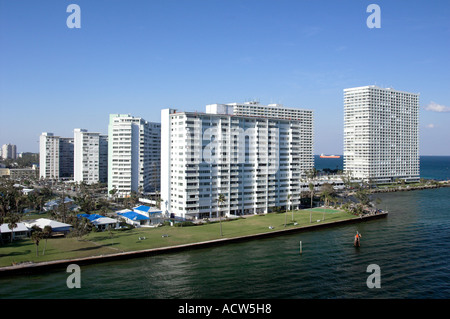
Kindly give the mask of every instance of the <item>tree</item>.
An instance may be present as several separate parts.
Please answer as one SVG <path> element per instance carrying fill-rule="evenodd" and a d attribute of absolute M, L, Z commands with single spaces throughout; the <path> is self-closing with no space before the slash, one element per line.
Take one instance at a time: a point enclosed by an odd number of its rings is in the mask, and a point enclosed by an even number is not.
<path fill-rule="evenodd" d="M 57 208 L 58 213 L 61 213 L 62 215 L 62 222 L 66 222 L 67 213 L 67 209 L 65 201 L 65 191 L 63 187 L 63 191 L 61 195 L 59 204 Z"/>
<path fill-rule="evenodd" d="M 87 218 L 83 217 L 81 218 L 73 217 L 73 218 L 69 223 L 74 226 L 72 229 L 73 234 L 80 240 L 83 236 L 87 234 L 92 230 L 93 226 L 91 222 Z"/>
<path fill-rule="evenodd" d="M 20 215 L 17 213 L 11 213 L 9 217 L 8 227 L 11 231 L 11 243 L 12 243 L 14 235 L 14 228 L 17 228 L 18 225 L 17 224 L 20 220 Z"/>
<path fill-rule="evenodd" d="M 225 195 L 221 194 L 219 194 L 218 199 L 218 211 L 220 226 L 220 236 L 223 236 L 222 229 L 221 216 L 220 207 L 225 201 Z"/>
<path fill-rule="evenodd" d="M 45 255 L 45 252 L 47 244 L 48 236 L 49 238 L 52 232 L 52 227 L 48 225 L 46 226 L 45 226 L 42 232 L 43 238 L 45 238 L 45 245 L 43 251 L 43 255 Z"/>
<path fill-rule="evenodd" d="M 351 171 L 347 171 L 346 173 L 342 175 L 342 180 L 345 187 L 346 188 L 351 188 L 349 187 L 353 186 L 352 181 L 352 175 Z"/>
<path fill-rule="evenodd" d="M 309 191 L 301 191 L 300 194 L 300 201 L 301 205 L 307 206 L 305 205 L 307 204 L 310 197 L 310 195 Z"/>
<path fill-rule="evenodd" d="M 111 195 L 116 202 L 117 200 L 117 199 L 116 195 L 118 190 L 115 188 L 114 188 L 110 190 L 109 193 Z"/>
<path fill-rule="evenodd" d="M 311 199 L 311 210 L 313 206 L 314 189 L 314 185 L 313 183 L 309 183 L 309 187 Z M 312 221 L 312 209 L 310 212 L 310 224 Z"/>
<path fill-rule="evenodd" d="M 155 200 L 157 208 L 161 209 L 161 204 L 162 200 L 160 195 L 158 191 L 156 191 L 156 195 L 155 193 L 156 198 Z"/>
<path fill-rule="evenodd" d="M 317 176 L 317 172 L 316 168 L 311 168 L 313 169 L 308 170 L 305 172 L 307 176 L 308 179 L 310 180 L 316 177 Z"/>
<path fill-rule="evenodd" d="M 328 183 L 324 183 L 321 188 L 321 196 L 324 200 L 324 205 L 327 206 L 330 200 L 336 193 L 334 188 L 333 185 L 332 185 Z"/>
<path fill-rule="evenodd" d="M 111 245 L 113 245 L 113 235 L 114 235 L 112 231 L 112 225 L 108 225 L 107 229 L 111 238 Z"/>
<path fill-rule="evenodd" d="M 356 191 L 355 196 L 357 200 L 358 198 L 359 203 L 364 206 L 366 206 L 369 204 L 370 200 L 370 199 L 366 190 L 362 188 L 360 188 Z"/>
<path fill-rule="evenodd" d="M 29 205 L 34 209 L 32 210 L 36 210 L 36 207 L 38 203 L 38 196 L 37 196 L 34 192 L 34 191 L 27 194 L 26 199 L 27 205 Z"/>
<path fill-rule="evenodd" d="M 38 249 L 39 243 L 42 239 L 43 238 L 43 234 L 42 229 L 37 226 L 33 226 L 31 235 L 31 239 L 32 239 L 36 246 L 36 256 L 38 256 Z"/>
<path fill-rule="evenodd" d="M 21 190 L 20 190 L 16 192 L 15 197 L 15 202 L 16 212 L 19 213 L 20 213 L 22 204 L 23 204 L 26 199 L 27 198 L 23 195 Z"/>
<path fill-rule="evenodd" d="M 287 210 L 285 212 L 285 223 L 284 227 L 288 226 L 287 225 L 287 213 L 290 209 L 290 204 L 291 194 L 288 194 L 287 199 Z M 293 221 L 293 217 L 292 215 L 292 219 Z"/>

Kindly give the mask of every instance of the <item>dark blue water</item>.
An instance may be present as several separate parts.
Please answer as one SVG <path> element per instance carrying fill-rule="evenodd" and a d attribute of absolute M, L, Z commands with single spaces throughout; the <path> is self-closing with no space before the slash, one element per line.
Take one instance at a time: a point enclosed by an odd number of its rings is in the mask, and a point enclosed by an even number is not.
<path fill-rule="evenodd" d="M 68 298 L 95 299 L 104 298 L 198 299 L 261 298 L 268 299 L 319 298 L 399 298 L 442 299 L 450 297 L 450 188 L 380 194 L 375 195 L 381 199 L 380 207 L 389 211 L 389 216 L 383 219 L 261 240 L 256 240 L 222 246 L 81 267 L 81 289 L 69 289 L 66 285 L 67 273 L 62 269 L 46 273 L 0 279 L 0 298 L 47 298 L 51 299 Z M 369 275 L 366 268 L 373 263 L 379 266 L 381 288 L 368 288 L 366 282 Z M 352 241 L 356 230 L 363 235 L 360 249 L 354 249 Z M 302 241 L 303 254 L 299 255 L 299 241 Z"/>
<path fill-rule="evenodd" d="M 444 180 L 450 180 L 450 156 L 420 156 L 420 176 L 425 179 Z M 334 170 L 335 169 L 343 170 L 343 155 L 338 159 L 331 159 L 321 158 L 317 154 L 314 158 L 315 162 L 315 167 L 317 170 L 327 168 Z"/>
<path fill-rule="evenodd" d="M 421 169 L 420 174 L 422 178 L 440 180 L 450 180 L 450 156 L 420 156 L 420 167 Z"/>

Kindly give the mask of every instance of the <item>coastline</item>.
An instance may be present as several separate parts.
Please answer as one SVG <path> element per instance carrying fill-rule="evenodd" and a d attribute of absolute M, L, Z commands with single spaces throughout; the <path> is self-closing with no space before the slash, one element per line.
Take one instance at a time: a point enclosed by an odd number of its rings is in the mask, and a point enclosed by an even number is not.
<path fill-rule="evenodd" d="M 409 191 L 417 190 L 432 189 L 444 187 L 450 187 L 450 181 L 440 181 L 435 184 L 427 185 L 421 185 L 413 186 L 409 185 L 401 186 L 401 185 L 393 187 L 387 187 L 371 189 L 368 191 L 371 193 L 386 193 L 390 192 Z"/>
<path fill-rule="evenodd" d="M 36 263 L 27 263 L 11 266 L 0 267 L 0 276 L 5 275 L 14 275 L 26 273 L 31 273 L 64 267 L 70 264 L 85 265 L 134 258 L 174 252 L 192 249 L 202 248 L 223 245 L 229 243 L 242 242 L 262 238 L 274 237 L 317 229 L 332 227 L 340 225 L 356 223 L 387 217 L 388 212 L 380 212 L 382 213 L 372 214 L 355 218 L 348 219 L 325 223 L 316 224 L 305 226 L 268 232 L 228 238 L 224 238 L 194 243 L 185 244 L 141 250 L 117 253 L 105 255 L 101 255 L 71 259 L 66 259 Z"/>

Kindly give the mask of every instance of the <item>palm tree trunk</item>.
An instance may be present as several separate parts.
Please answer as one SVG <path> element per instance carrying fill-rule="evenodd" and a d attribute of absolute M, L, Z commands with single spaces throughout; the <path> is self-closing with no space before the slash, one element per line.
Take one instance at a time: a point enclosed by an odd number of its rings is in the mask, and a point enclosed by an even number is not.
<path fill-rule="evenodd" d="M 45 252 L 47 244 L 47 237 L 46 239 L 43 251 L 43 255 L 45 255 Z"/>
<path fill-rule="evenodd" d="M 223 236 L 222 229 L 221 216 L 220 211 L 220 207 L 218 210 L 219 214 L 219 218 L 220 228 L 220 236 L 222 237 Z"/>

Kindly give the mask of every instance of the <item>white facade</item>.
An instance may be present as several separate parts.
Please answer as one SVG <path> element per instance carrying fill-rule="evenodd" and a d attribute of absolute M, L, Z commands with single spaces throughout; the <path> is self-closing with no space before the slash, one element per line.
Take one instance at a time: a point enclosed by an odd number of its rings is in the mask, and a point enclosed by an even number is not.
<path fill-rule="evenodd" d="M 262 105 L 257 102 L 247 102 L 243 103 L 217 104 L 206 105 L 206 113 L 219 114 L 226 114 L 238 116 L 252 116 L 273 118 L 303 121 L 311 117 L 312 111 L 303 109 L 285 107 L 280 104 L 276 104 Z"/>
<path fill-rule="evenodd" d="M 128 114 L 111 114 L 108 131 L 108 192 L 116 188 L 118 197 L 122 197 L 130 195 L 132 191 L 137 192 L 145 192 L 155 190 L 159 190 L 160 158 L 160 124 L 148 122 L 141 118 L 135 117 Z"/>
<path fill-rule="evenodd" d="M 270 212 L 274 207 L 298 206 L 300 202 L 300 193 L 308 188 L 307 183 L 302 183 L 306 171 L 314 167 L 313 148 L 313 111 L 261 105 L 254 103 L 248 104 L 215 104 L 207 106 L 207 113 L 179 112 L 172 109 L 163 109 L 161 115 L 161 208 L 166 212 L 185 218 L 208 218 L 218 216 L 218 195 L 223 194 L 226 200 L 220 208 L 220 215 L 238 215 Z M 247 106 L 251 107 L 245 115 L 241 114 Z M 292 114 L 280 117 L 283 112 Z"/>
<path fill-rule="evenodd" d="M 74 129 L 74 182 L 85 182 L 89 184 L 100 182 L 105 183 L 107 182 L 107 154 L 108 150 L 107 143 L 107 136 L 102 135 L 99 133 L 92 132 L 82 129 Z"/>
<path fill-rule="evenodd" d="M 51 133 L 43 132 L 40 136 L 40 172 L 39 177 L 46 179 L 59 179 L 59 137 Z"/>
<path fill-rule="evenodd" d="M 10 144 L 5 144 L 2 146 L 1 155 L 3 159 L 16 159 L 17 157 L 17 150 L 16 145 Z"/>
<path fill-rule="evenodd" d="M 74 138 L 63 138 L 50 133 L 45 132 L 40 135 L 40 172 L 39 177 L 46 179 L 64 179 L 72 178 L 74 173 Z"/>
<path fill-rule="evenodd" d="M 398 91 L 390 88 L 381 88 L 373 85 L 361 87 L 344 89 L 344 171 L 352 174 L 354 178 L 369 180 L 379 183 L 390 182 L 397 180 L 416 181 L 420 179 L 419 164 L 419 134 L 418 130 L 419 102 L 419 94 Z"/>

